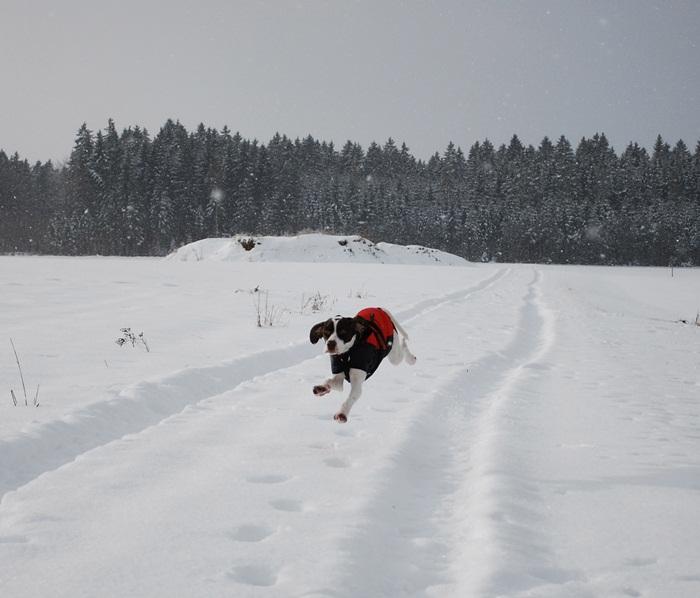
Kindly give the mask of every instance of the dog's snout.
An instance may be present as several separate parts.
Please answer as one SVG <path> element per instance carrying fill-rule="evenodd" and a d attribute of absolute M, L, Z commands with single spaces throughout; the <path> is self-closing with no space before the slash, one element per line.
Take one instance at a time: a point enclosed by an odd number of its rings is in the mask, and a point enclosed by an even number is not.
<path fill-rule="evenodd" d="M 327 343 L 327 350 L 330 352 L 335 351 L 337 346 L 337 344 L 335 340 L 329 340 Z"/>

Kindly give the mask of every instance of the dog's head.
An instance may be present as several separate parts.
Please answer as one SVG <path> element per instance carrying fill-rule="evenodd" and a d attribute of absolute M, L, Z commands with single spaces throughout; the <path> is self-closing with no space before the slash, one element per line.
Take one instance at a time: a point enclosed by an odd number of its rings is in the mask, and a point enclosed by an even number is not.
<path fill-rule="evenodd" d="M 325 351 L 332 355 L 334 354 L 339 355 L 345 353 L 353 347 L 359 335 L 362 335 L 365 331 L 365 324 L 356 318 L 337 316 L 313 326 L 310 331 L 310 342 L 316 344 L 322 337 L 325 341 Z"/>

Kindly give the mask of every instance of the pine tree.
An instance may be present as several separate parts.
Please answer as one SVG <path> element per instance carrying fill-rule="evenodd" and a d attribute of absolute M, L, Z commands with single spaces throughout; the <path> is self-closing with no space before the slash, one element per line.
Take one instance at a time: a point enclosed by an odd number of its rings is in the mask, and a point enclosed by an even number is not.
<path fill-rule="evenodd" d="M 36 208 L 32 185 L 31 169 L 27 161 L 21 159 L 17 153 L 8 158 L 4 152 L 0 151 L 0 250 L 8 252 L 25 252 L 33 249 L 35 233 L 33 228 L 34 214 Z"/>
<path fill-rule="evenodd" d="M 147 130 L 137 127 L 124 130 L 119 141 L 123 157 L 119 173 L 117 186 L 120 194 L 123 213 L 123 224 L 121 244 L 123 253 L 127 255 L 140 255 L 147 254 L 154 243 L 154 233 L 150 218 L 152 208 L 150 156 L 151 145 Z"/>
<path fill-rule="evenodd" d="M 28 239 L 28 250 L 32 252 L 53 253 L 57 249 L 52 245 L 51 224 L 55 217 L 57 207 L 61 205 L 62 197 L 61 174 L 54 167 L 51 161 L 42 164 L 38 161 L 33 168 L 31 174 L 35 200 L 32 207 L 32 221 L 27 232 L 31 235 Z"/>
<path fill-rule="evenodd" d="M 192 186 L 192 161 L 189 138 L 187 132 L 181 124 L 168 120 L 153 141 L 152 162 L 153 184 L 151 190 L 151 204 L 152 212 L 150 218 L 154 226 L 153 252 L 161 254 L 174 249 L 181 244 L 191 240 L 194 227 L 195 213 L 189 200 Z"/>
<path fill-rule="evenodd" d="M 84 122 L 77 134 L 75 144 L 69 160 L 66 175 L 66 196 L 63 211 L 53 226 L 57 244 L 68 253 L 80 255 L 94 253 L 96 249 L 95 245 L 96 227 L 95 215 L 97 203 L 99 179 L 94 177 L 93 160 L 94 145 L 92 133 Z"/>

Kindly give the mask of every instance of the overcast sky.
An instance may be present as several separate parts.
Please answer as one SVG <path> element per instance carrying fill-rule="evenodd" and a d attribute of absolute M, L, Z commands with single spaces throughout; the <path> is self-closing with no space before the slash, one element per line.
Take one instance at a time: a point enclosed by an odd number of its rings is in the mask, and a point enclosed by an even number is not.
<path fill-rule="evenodd" d="M 119 129 L 131 125 L 145 126 L 154 136 L 167 118 L 179 119 L 189 130 L 201 122 L 220 129 L 224 126 L 265 142 L 277 131 L 293 138 L 309 135 L 341 145 L 350 138 L 366 147 L 373 139 L 383 144 L 389 136 L 406 144 L 419 159 L 444 150 L 450 140 L 465 149 L 485 137 L 500 145 L 516 132 L 524 142 L 537 145 L 545 135 L 555 139 L 564 133 L 575 145 L 581 137 L 604 131 L 619 152 L 632 140 L 651 148 L 657 133 L 673 144 L 681 137 L 693 150 L 700 135 L 700 0 L 529 0 L 362 1 L 142 0 L 0 0 L 0 148 L 33 160 L 67 159 L 78 127 L 85 121 L 92 130 L 103 128 L 111 116 Z"/>

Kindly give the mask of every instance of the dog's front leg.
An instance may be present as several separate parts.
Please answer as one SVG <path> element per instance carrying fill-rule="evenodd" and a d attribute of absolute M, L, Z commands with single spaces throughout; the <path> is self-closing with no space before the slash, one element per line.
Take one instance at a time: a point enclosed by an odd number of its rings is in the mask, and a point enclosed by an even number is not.
<path fill-rule="evenodd" d="M 351 387 L 350 393 L 347 398 L 343 403 L 339 412 L 335 414 L 334 419 L 341 423 L 346 423 L 348 415 L 354 404 L 361 396 L 363 383 L 366 378 L 366 372 L 362 370 L 354 368 L 349 369 L 349 376 Z"/>
<path fill-rule="evenodd" d="M 329 393 L 332 390 L 342 391 L 343 387 L 344 377 L 344 373 L 338 373 L 331 378 L 327 379 L 323 384 L 314 386 L 313 389 L 313 393 L 317 396 L 322 396 Z"/>

